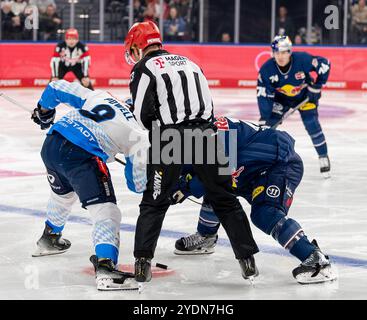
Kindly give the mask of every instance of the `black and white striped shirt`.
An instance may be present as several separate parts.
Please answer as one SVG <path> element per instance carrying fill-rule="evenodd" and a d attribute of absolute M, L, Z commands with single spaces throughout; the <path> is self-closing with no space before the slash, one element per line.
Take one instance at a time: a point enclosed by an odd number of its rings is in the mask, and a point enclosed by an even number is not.
<path fill-rule="evenodd" d="M 131 73 L 130 89 L 134 105 L 134 114 L 139 124 L 147 129 L 151 129 L 152 125 L 152 121 L 158 120 L 161 125 L 177 124 L 200 119 L 209 121 L 212 120 L 213 108 L 212 99 L 207 81 L 200 68 L 186 57 L 169 53 L 163 50 L 159 50 L 150 53 L 143 58 L 140 62 L 136 64 Z"/>
<path fill-rule="evenodd" d="M 72 48 L 68 47 L 65 41 L 63 41 L 56 46 L 53 57 L 52 57 L 50 65 L 51 67 L 52 77 L 59 77 L 59 68 L 60 64 L 65 68 L 71 68 L 78 64 L 81 64 L 81 67 L 84 77 L 88 77 L 91 60 L 88 47 L 84 44 L 79 41 L 76 46 Z"/>

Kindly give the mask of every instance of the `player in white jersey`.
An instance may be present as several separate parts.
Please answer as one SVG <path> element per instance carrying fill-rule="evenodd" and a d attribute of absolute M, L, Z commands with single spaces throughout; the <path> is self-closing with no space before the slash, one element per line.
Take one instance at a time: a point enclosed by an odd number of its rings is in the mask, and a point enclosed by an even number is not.
<path fill-rule="evenodd" d="M 61 102 L 76 108 L 54 123 L 48 133 L 42 148 L 41 155 L 47 170 L 48 178 L 52 191 L 48 202 L 46 225 L 42 236 L 37 243 L 37 250 L 33 256 L 41 256 L 62 253 L 69 249 L 71 243 L 62 237 L 62 232 L 73 204 L 78 196 L 83 208 L 87 209 L 93 220 L 93 231 L 92 236 L 96 254 L 90 258 L 96 270 L 96 281 L 98 290 L 128 290 L 137 288 L 132 274 L 119 272 L 116 268 L 119 250 L 121 213 L 117 205 L 111 178 L 106 163 L 114 161 L 116 153 L 124 153 L 126 160 L 125 175 L 129 189 L 135 192 L 143 192 L 146 184 L 146 150 L 149 146 L 148 135 L 139 126 L 125 103 L 120 102 L 108 93 L 100 90 L 92 91 L 78 84 L 62 80 L 51 82 L 47 87 L 33 112 L 32 119 L 43 129 L 49 128 L 55 117 L 55 109 Z"/>

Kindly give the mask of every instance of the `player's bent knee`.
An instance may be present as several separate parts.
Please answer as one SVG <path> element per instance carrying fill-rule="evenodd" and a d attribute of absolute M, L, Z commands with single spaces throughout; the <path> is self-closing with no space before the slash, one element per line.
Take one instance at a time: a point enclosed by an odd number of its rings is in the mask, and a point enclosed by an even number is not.
<path fill-rule="evenodd" d="M 298 223 L 299 222 L 285 216 L 278 221 L 271 232 L 272 237 L 276 240 L 286 249 L 290 250 L 293 246 L 300 238 L 304 236 L 302 228 Z"/>
<path fill-rule="evenodd" d="M 251 219 L 255 226 L 264 232 L 270 235 L 275 226 L 279 221 L 285 217 L 285 213 L 276 207 L 263 204 L 264 205 L 256 205 L 252 207 L 251 214 Z"/>
<path fill-rule="evenodd" d="M 107 203 L 102 203 L 91 205 L 90 205 L 86 207 L 90 214 L 94 222 L 110 219 L 119 224 L 121 221 L 121 212 L 117 205 L 111 202 L 105 202 Z"/>

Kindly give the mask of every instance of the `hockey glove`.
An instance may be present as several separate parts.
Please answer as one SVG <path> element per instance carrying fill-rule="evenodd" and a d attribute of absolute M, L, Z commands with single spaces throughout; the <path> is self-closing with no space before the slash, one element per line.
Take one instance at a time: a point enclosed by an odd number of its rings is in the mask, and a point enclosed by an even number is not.
<path fill-rule="evenodd" d="M 189 174 L 185 175 L 182 175 L 179 179 L 178 185 L 174 188 L 173 193 L 169 198 L 171 205 L 176 205 L 174 204 L 182 203 L 185 199 L 191 195 L 190 189 L 189 187 L 189 183 L 192 178 L 193 177 Z"/>
<path fill-rule="evenodd" d="M 37 108 L 35 108 L 32 114 L 31 119 L 42 128 L 40 129 L 43 130 L 47 129 L 52 125 L 55 118 L 56 110 L 54 109 L 43 111 L 42 110 L 41 106 L 38 104 Z"/>
<path fill-rule="evenodd" d="M 267 125 L 267 121 L 261 118 L 260 119 L 258 123 L 258 125 L 262 131 L 263 130 L 270 128 L 270 127 L 271 126 Z"/>
<path fill-rule="evenodd" d="M 307 89 L 308 89 L 307 95 L 309 99 L 308 103 L 313 103 L 317 105 L 318 101 L 321 97 L 321 87 L 319 87 L 315 85 L 308 85 Z"/>
<path fill-rule="evenodd" d="M 132 113 L 134 110 L 134 106 L 132 98 L 129 98 L 125 100 L 125 102 L 129 107 L 129 109 Z"/>

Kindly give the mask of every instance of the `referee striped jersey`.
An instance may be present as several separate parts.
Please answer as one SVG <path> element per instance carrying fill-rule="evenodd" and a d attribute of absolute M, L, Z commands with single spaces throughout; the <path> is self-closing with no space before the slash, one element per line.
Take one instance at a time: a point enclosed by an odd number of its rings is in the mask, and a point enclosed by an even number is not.
<path fill-rule="evenodd" d="M 134 114 L 139 124 L 147 129 L 151 129 L 152 121 L 158 120 L 161 125 L 170 125 L 195 120 L 212 120 L 213 110 L 212 98 L 209 89 L 208 83 L 200 68 L 186 57 L 169 53 L 164 50 L 158 50 L 148 54 L 138 63 L 134 67 L 131 74 L 130 89 L 134 104 Z"/>
<path fill-rule="evenodd" d="M 79 41 L 76 46 L 72 48 L 68 47 L 65 41 L 63 41 L 56 46 L 53 57 L 52 58 L 50 64 L 52 75 L 52 77 L 59 77 L 59 67 L 60 63 L 63 67 L 73 67 L 77 64 L 81 64 L 83 75 L 84 77 L 88 77 L 88 72 L 91 60 L 88 47 L 84 44 Z"/>

